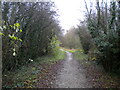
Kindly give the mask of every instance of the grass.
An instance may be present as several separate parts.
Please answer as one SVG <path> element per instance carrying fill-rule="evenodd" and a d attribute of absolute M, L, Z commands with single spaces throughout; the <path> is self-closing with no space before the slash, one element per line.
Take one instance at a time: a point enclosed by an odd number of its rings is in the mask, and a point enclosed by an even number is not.
<path fill-rule="evenodd" d="M 81 64 L 85 65 L 89 65 L 91 63 L 88 63 L 88 55 L 83 53 L 85 52 L 81 49 L 77 49 L 73 54 L 75 59 L 77 59 Z"/>
<path fill-rule="evenodd" d="M 17 88 L 15 87 L 24 88 L 35 88 L 35 85 L 37 81 L 37 76 L 40 72 L 41 74 L 41 66 L 39 65 L 44 64 L 51 64 L 56 62 L 60 60 L 63 60 L 65 57 L 65 52 L 60 50 L 59 49 L 59 53 L 55 56 L 53 56 L 49 55 L 37 58 L 37 59 L 25 66 L 23 66 L 19 69 L 13 72 L 8 72 L 5 74 L 3 74 L 3 87 L 6 88 Z"/>
<path fill-rule="evenodd" d="M 88 59 L 88 55 L 83 53 L 84 52 L 77 51 L 73 54 L 75 55 L 76 59 L 83 60 L 87 60 Z"/>
<path fill-rule="evenodd" d="M 75 59 L 79 60 L 80 61 L 85 61 L 85 63 L 88 59 L 88 55 L 86 54 L 84 54 L 84 50 L 82 49 L 70 49 L 61 47 L 62 50 L 70 52 L 74 54 Z"/>
<path fill-rule="evenodd" d="M 77 49 L 70 49 L 61 47 L 62 50 L 67 51 L 73 53 L 77 51 Z"/>
<path fill-rule="evenodd" d="M 65 57 L 65 52 L 60 50 L 59 50 L 57 55 L 56 56 L 50 55 L 44 57 L 40 57 L 36 59 L 39 61 L 41 62 L 39 63 L 53 63 L 59 60 L 63 60 Z"/>
<path fill-rule="evenodd" d="M 84 50 L 80 48 L 78 49 L 70 49 L 61 47 L 62 50 L 67 51 L 73 53 L 73 54 L 75 58 L 75 59 L 79 60 L 82 64 L 88 64 L 88 55 L 86 54 L 84 54 Z"/>

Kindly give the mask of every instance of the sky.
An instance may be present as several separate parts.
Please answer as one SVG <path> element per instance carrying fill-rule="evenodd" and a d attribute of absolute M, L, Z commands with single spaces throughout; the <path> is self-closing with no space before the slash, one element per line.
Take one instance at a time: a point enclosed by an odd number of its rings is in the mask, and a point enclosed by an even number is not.
<path fill-rule="evenodd" d="M 77 27 L 76 26 L 80 23 L 80 20 L 84 20 L 84 11 L 86 11 L 85 4 L 84 5 L 84 0 L 52 0 L 56 3 L 55 4 L 59 11 L 58 14 L 59 14 L 59 18 L 58 18 L 60 22 L 60 26 L 62 26 L 62 29 L 68 30 L 73 26 Z M 89 6 L 90 6 L 90 2 L 89 4 L 88 0 L 86 0 L 88 5 Z M 93 1 L 95 0 L 91 0 Z"/>
<path fill-rule="evenodd" d="M 63 27 L 61 28 L 65 30 L 65 32 L 70 29 L 70 28 L 74 26 L 75 28 L 78 24 L 79 26 L 80 21 L 83 21 L 84 20 L 84 16 L 86 11 L 86 9 L 85 5 L 84 0 L 51 0 L 54 1 L 56 6 L 59 11 L 58 14 L 59 14 L 59 18 L 58 18 L 60 22 L 60 26 Z M 92 8 L 94 7 L 95 9 L 96 1 L 97 0 L 85 0 L 87 4 L 87 6 L 90 10 L 91 3 L 92 4 Z M 103 0 L 108 2 L 111 0 Z M 99 0 L 100 3 L 102 0 Z"/>

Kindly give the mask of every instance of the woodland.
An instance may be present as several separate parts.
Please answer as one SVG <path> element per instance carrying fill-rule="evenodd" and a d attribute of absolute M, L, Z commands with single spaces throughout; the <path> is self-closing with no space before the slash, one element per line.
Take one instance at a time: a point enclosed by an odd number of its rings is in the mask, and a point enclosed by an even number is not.
<path fill-rule="evenodd" d="M 22 67 L 27 66 L 35 62 L 46 62 L 50 61 L 50 57 L 54 61 L 61 59 L 63 60 L 65 57 L 65 51 L 62 51 L 59 49 L 64 48 L 64 50 L 67 50 L 74 54 L 81 54 L 82 51 L 86 56 L 87 54 L 87 60 L 91 62 L 95 62 L 96 65 L 101 65 L 105 71 L 106 73 L 110 73 L 114 74 L 118 76 L 120 75 L 120 58 L 119 60 L 120 52 L 120 1 L 111 2 L 109 3 L 103 0 L 102 2 L 96 2 L 96 5 L 93 10 L 93 8 L 88 6 L 87 2 L 84 0 L 86 9 L 85 15 L 85 19 L 79 22 L 81 23 L 76 27 L 74 27 L 74 26 L 69 29 L 65 35 L 63 35 L 63 31 L 60 25 L 59 24 L 57 9 L 54 2 L 1 2 L 2 10 L 2 26 L 0 26 L 0 37 L 2 37 L 2 66 L 3 80 L 5 84 L 6 73 L 11 72 L 17 71 L 18 70 Z M 36 68 L 32 68 L 33 71 Z M 6 87 L 8 86 L 3 86 Z"/>

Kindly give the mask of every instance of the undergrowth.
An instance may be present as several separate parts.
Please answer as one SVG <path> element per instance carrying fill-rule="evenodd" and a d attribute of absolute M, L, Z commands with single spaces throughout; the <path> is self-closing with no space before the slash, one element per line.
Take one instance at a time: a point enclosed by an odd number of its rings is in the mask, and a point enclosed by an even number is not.
<path fill-rule="evenodd" d="M 3 73 L 3 78 L 2 76 L 3 80 L 3 88 L 19 88 L 17 87 L 22 88 L 33 88 L 37 87 L 35 86 L 37 82 L 37 76 L 40 72 L 41 74 L 41 64 L 52 64 L 60 60 L 63 60 L 65 57 L 65 52 L 60 50 L 59 49 L 59 53 L 55 56 L 49 55 L 37 58 L 34 62 L 34 59 L 32 62 L 25 66 L 22 66 L 22 67 L 15 71 L 11 71 L 10 73 L 10 71 Z"/>
<path fill-rule="evenodd" d="M 79 50 L 78 49 L 75 53 L 74 51 L 74 58 L 80 62 L 80 63 L 85 69 L 88 76 L 86 76 L 90 78 L 88 79 L 90 79 L 93 86 L 99 88 L 97 87 L 109 88 L 118 87 L 119 89 L 119 77 L 110 73 L 106 72 L 105 71 L 102 67 L 102 66 L 97 64 L 95 58 L 95 57 L 90 58 L 90 56 L 86 54 L 85 54 Z M 111 88 L 110 90 L 112 90 Z"/>
<path fill-rule="evenodd" d="M 83 53 L 85 52 L 81 49 L 78 49 L 75 53 L 74 51 L 74 55 L 75 59 L 76 59 L 82 62 L 83 63 L 87 63 L 88 59 L 88 55 Z"/>

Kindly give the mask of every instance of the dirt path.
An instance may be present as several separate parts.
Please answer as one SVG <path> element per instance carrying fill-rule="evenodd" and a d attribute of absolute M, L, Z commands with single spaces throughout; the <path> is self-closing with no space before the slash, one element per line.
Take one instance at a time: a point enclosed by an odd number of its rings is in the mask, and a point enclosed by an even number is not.
<path fill-rule="evenodd" d="M 89 84 L 91 83 L 88 83 L 86 76 L 84 72 L 84 70 L 81 66 L 78 61 L 73 59 L 73 57 L 72 53 L 68 52 L 65 53 L 67 53 L 67 57 L 66 58 L 62 63 L 62 67 L 61 67 L 59 71 L 58 69 L 58 73 L 56 78 L 54 87 L 57 88 L 90 88 L 93 87 Z"/>
<path fill-rule="evenodd" d="M 120 79 L 112 76 L 111 76 L 105 72 L 95 64 L 86 60 L 77 60 L 73 58 L 73 54 L 66 51 L 67 55 L 65 59 L 66 60 L 61 60 L 53 64 L 44 64 L 42 65 L 42 69 L 40 74 L 38 74 L 38 82 L 36 87 L 41 88 L 116 88 L 120 87 L 119 80 Z M 85 63 L 86 62 L 88 63 Z"/>

